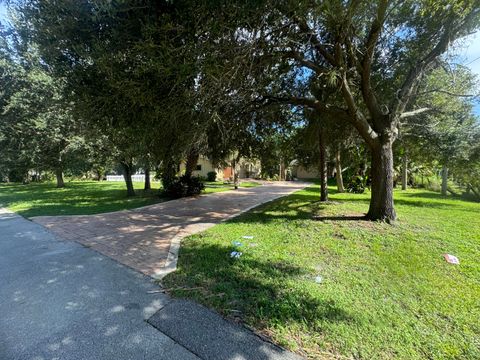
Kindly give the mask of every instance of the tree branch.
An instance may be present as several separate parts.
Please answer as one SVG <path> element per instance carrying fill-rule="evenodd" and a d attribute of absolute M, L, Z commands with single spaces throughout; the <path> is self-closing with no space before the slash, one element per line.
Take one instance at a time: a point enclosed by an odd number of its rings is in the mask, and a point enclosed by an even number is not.
<path fill-rule="evenodd" d="M 455 26 L 453 25 L 445 26 L 444 31 L 438 42 L 429 53 L 424 56 L 417 64 L 410 69 L 397 95 L 396 99 L 393 99 L 390 108 L 392 114 L 401 114 L 404 110 L 407 104 L 413 95 L 415 86 L 425 71 L 435 62 L 437 58 L 447 50 L 452 41 L 461 36 L 461 31 L 468 22 L 477 15 L 480 9 L 473 11 L 471 11 L 463 21 L 459 25 Z"/>
<path fill-rule="evenodd" d="M 371 85 L 371 66 L 373 59 L 374 51 L 382 30 L 383 24 L 385 19 L 388 2 L 387 0 L 381 0 L 378 6 L 376 18 L 373 21 L 365 45 L 366 50 L 362 62 L 360 69 L 361 69 L 361 91 L 367 107 L 374 121 L 382 117 L 382 113 Z"/>
<path fill-rule="evenodd" d="M 261 102 L 269 104 L 276 103 L 280 103 L 294 105 L 305 106 L 315 110 L 323 111 L 326 107 L 317 100 L 313 98 L 300 97 L 290 96 L 280 97 L 282 96 L 272 96 L 269 95 L 261 97 Z"/>
<path fill-rule="evenodd" d="M 323 58 L 332 65 L 337 65 L 334 57 L 327 49 L 324 44 L 321 43 L 316 35 L 312 29 L 308 25 L 305 20 L 297 16 L 294 16 L 293 19 L 296 24 L 299 28 L 302 33 L 306 36 L 308 42 L 312 44 L 317 51 L 321 54 Z"/>
<path fill-rule="evenodd" d="M 412 111 L 406 112 L 405 112 L 400 115 L 400 119 L 403 119 L 409 117 L 415 116 L 428 111 L 432 111 L 431 110 L 430 108 L 420 108 Z"/>
<path fill-rule="evenodd" d="M 317 111 L 321 114 L 324 114 L 331 117 L 351 122 L 351 116 L 347 110 L 334 106 L 330 106 L 323 103 L 316 99 L 303 97 L 289 96 L 282 97 L 276 96 L 265 96 L 262 98 L 262 102 L 273 103 L 280 103 L 301 106 L 307 107 Z"/>
<path fill-rule="evenodd" d="M 364 139 L 370 147 L 374 147 L 378 138 L 378 135 L 375 131 L 370 125 L 364 114 L 359 110 L 356 104 L 352 93 L 348 84 L 348 81 L 344 73 L 342 80 L 342 94 L 347 104 L 349 110 L 350 116 L 348 121 L 358 130 L 360 134 Z"/>
<path fill-rule="evenodd" d="M 432 89 L 434 90 L 430 90 L 422 92 L 417 94 L 418 96 L 436 92 L 441 93 L 447 94 L 447 95 L 455 97 L 458 97 L 475 98 L 480 96 L 477 94 L 459 94 L 451 92 L 447 90 L 439 89 Z"/>
<path fill-rule="evenodd" d="M 305 55 L 297 51 L 292 50 L 284 53 L 285 56 L 292 59 L 297 61 L 297 62 L 315 72 L 316 74 L 321 75 L 328 71 L 327 70 L 327 69 L 323 67 L 318 65 L 314 62 L 305 58 Z"/>

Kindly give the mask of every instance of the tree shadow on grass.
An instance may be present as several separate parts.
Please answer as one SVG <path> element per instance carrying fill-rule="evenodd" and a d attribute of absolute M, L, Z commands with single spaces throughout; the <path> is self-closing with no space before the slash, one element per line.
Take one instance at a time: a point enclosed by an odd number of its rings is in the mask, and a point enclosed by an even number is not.
<path fill-rule="evenodd" d="M 480 212 L 480 207 L 477 208 L 469 206 L 467 208 L 465 205 L 438 201 L 430 202 L 419 200 L 418 201 L 411 199 L 413 200 L 407 199 L 394 199 L 394 204 L 397 205 L 408 206 L 412 206 L 422 208 L 433 208 L 443 210 L 453 210 L 451 209 L 469 212 Z"/>
<path fill-rule="evenodd" d="M 369 221 L 366 217 L 364 213 L 346 211 L 343 215 L 339 209 L 339 213 L 321 215 L 322 211 L 326 211 L 332 204 L 347 205 L 350 203 L 365 204 L 366 208 L 361 210 L 366 211 L 370 201 L 370 197 L 358 196 L 353 195 L 347 198 L 331 190 L 330 203 L 325 203 L 319 202 L 318 188 L 310 187 L 299 192 L 263 205 L 258 207 L 243 215 L 229 221 L 236 223 L 266 223 L 280 220 L 291 221 L 302 220 L 335 221 Z M 466 207 L 459 203 L 436 200 L 446 200 L 441 195 L 427 192 L 418 192 L 420 193 L 402 194 L 401 198 L 395 197 L 395 205 L 422 208 L 442 209 L 447 210 L 452 209 L 472 212 L 480 212 L 480 207 L 477 209 L 470 206 Z M 314 216 L 319 213 L 321 216 Z M 424 196 L 425 200 L 420 199 Z M 429 202 L 427 199 L 433 199 Z"/>
<path fill-rule="evenodd" d="M 228 221 L 235 223 L 266 223 L 280 219 L 291 221 L 305 219 L 311 219 L 312 213 L 309 207 L 318 200 L 314 199 L 307 195 L 295 195 L 276 200 L 273 202 L 262 205 L 251 210 L 247 213 L 234 218 Z"/>
<path fill-rule="evenodd" d="M 365 214 L 361 215 L 348 215 L 328 216 L 313 216 L 312 218 L 313 220 L 322 221 L 370 221 Z"/>
<path fill-rule="evenodd" d="M 480 211 L 480 206 L 478 210 L 470 206 L 466 207 L 460 203 L 456 203 L 441 201 L 415 200 L 415 198 L 421 198 L 424 196 L 419 196 L 415 193 L 412 194 L 402 194 L 402 198 L 398 198 L 394 193 L 394 204 L 397 205 L 408 206 L 412 206 L 422 208 L 427 208 L 446 209 L 444 210 L 453 209 L 457 209 L 470 212 L 473 211 L 475 212 Z M 363 203 L 367 204 L 370 202 L 370 198 L 356 198 L 354 197 L 346 199 L 338 199 L 332 196 L 331 200 L 332 200 L 344 203 L 354 202 L 355 203 Z M 437 200 L 435 199 L 443 200 L 447 200 L 447 197 L 438 196 L 438 197 L 434 194 L 430 197 L 430 193 L 426 193 L 424 198 L 427 199 Z M 460 200 L 465 200 L 459 197 L 456 197 L 451 199 Z M 467 201 L 470 203 L 476 203 L 471 201 Z M 404 198 L 408 196 L 412 198 Z"/>
<path fill-rule="evenodd" d="M 16 191 L 7 191 L 0 195 L 0 203 L 4 206 L 15 206 L 20 203 L 20 208 L 16 209 L 17 213 L 25 217 L 44 216 L 73 215 L 80 215 L 95 214 L 114 211 L 125 210 L 153 204 L 168 200 L 156 191 L 136 190 L 136 196 L 132 197 L 127 197 L 124 189 L 111 189 L 89 190 L 81 191 L 75 183 L 71 188 L 60 189 L 50 188 L 39 188 L 27 191 L 23 193 Z M 0 188 L 0 192 L 5 189 Z M 78 188 L 73 189 L 74 185 Z"/>
<path fill-rule="evenodd" d="M 459 195 L 449 195 L 445 196 L 440 193 L 424 191 L 416 191 L 418 192 L 404 194 L 403 196 L 413 198 L 435 199 L 436 200 L 459 200 L 467 202 L 479 204 L 480 202 L 477 200 Z"/>
<path fill-rule="evenodd" d="M 168 275 L 164 280 L 164 285 L 169 288 L 173 295 L 181 297 L 190 298 L 215 309 L 230 318 L 248 319 L 257 328 L 279 325 L 286 326 L 291 323 L 306 324 L 313 329 L 319 319 L 335 322 L 350 322 L 354 320 L 350 314 L 330 299 L 326 300 L 315 296 L 315 292 L 308 290 L 308 286 L 294 287 L 292 283 L 296 284 L 300 282 L 314 282 L 314 274 L 290 261 L 278 261 L 274 262 L 251 257 L 247 253 L 238 259 L 231 259 L 230 254 L 234 247 L 206 244 L 201 244 L 201 240 L 191 245 L 186 244 L 181 249 L 177 272 Z"/>
<path fill-rule="evenodd" d="M 311 220 L 314 215 L 320 211 L 325 210 L 329 207 L 349 203 L 350 199 L 347 200 L 331 197 L 331 201 L 325 202 L 321 202 L 318 195 L 318 191 L 310 190 L 306 189 L 283 198 L 281 198 L 254 208 L 247 213 L 232 219 L 228 221 L 235 223 L 267 223 L 272 221 L 281 220 L 291 221 L 300 220 Z M 344 215 L 338 214 L 338 220 L 367 220 L 363 214 L 353 214 L 349 213 Z M 321 219 L 319 218 L 315 220 L 336 220 L 334 216 L 327 216 Z M 356 199 L 353 201 L 362 201 L 368 203 L 370 199 Z"/>

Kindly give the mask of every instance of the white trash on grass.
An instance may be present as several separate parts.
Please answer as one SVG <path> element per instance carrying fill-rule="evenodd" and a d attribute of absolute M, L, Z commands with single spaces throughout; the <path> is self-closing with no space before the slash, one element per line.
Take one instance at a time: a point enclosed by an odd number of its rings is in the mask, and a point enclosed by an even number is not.
<path fill-rule="evenodd" d="M 233 251 L 230 253 L 230 257 L 233 258 L 237 258 L 237 259 L 241 257 L 242 256 L 242 252 Z"/>
<path fill-rule="evenodd" d="M 449 254 L 443 254 L 443 258 L 444 257 L 446 262 L 453 264 L 460 264 L 459 260 L 456 256 Z"/>

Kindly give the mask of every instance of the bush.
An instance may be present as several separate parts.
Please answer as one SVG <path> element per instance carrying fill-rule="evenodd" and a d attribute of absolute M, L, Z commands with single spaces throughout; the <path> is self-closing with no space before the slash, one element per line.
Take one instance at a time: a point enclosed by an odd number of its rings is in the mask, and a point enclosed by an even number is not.
<path fill-rule="evenodd" d="M 14 169 L 8 173 L 8 178 L 9 182 L 16 182 L 20 183 L 27 182 L 28 180 L 28 175 L 27 171 L 26 171 Z"/>
<path fill-rule="evenodd" d="M 360 194 L 365 192 L 367 180 L 367 177 L 357 176 L 353 176 L 347 184 L 346 188 L 348 192 Z"/>
<path fill-rule="evenodd" d="M 173 181 L 169 187 L 165 189 L 165 193 L 169 196 L 175 198 L 179 198 L 183 197 L 196 195 L 200 194 L 205 187 L 203 183 L 199 177 L 191 177 L 184 175 Z"/>
<path fill-rule="evenodd" d="M 215 182 L 216 181 L 217 173 L 214 171 L 212 171 L 207 173 L 207 181 L 211 182 Z"/>

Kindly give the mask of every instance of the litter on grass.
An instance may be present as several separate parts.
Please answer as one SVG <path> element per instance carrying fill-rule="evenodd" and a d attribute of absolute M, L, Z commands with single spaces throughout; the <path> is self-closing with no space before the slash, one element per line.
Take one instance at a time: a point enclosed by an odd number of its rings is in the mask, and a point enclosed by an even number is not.
<path fill-rule="evenodd" d="M 459 260 L 456 256 L 449 254 L 443 254 L 444 259 L 445 257 L 446 262 L 453 264 L 460 264 Z"/>
<path fill-rule="evenodd" d="M 157 289 L 153 290 L 147 291 L 147 294 L 165 293 L 165 290 L 163 289 Z"/>
<path fill-rule="evenodd" d="M 252 239 L 255 237 L 251 236 L 242 236 L 242 238 L 247 239 Z"/>
<path fill-rule="evenodd" d="M 322 276 L 316 276 L 315 278 L 315 282 L 319 284 L 322 283 L 323 279 Z"/>
<path fill-rule="evenodd" d="M 235 246 L 240 247 L 238 246 L 242 246 L 244 245 L 240 242 L 238 241 L 234 241 L 231 243 Z"/>
<path fill-rule="evenodd" d="M 230 253 L 230 257 L 233 258 L 240 258 L 242 256 L 242 252 L 233 251 Z"/>

